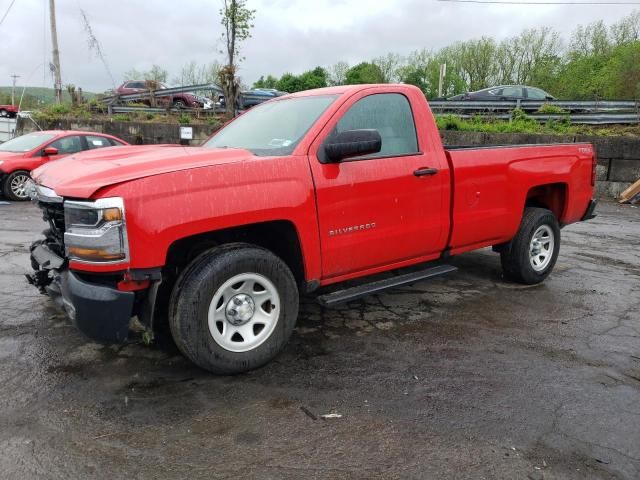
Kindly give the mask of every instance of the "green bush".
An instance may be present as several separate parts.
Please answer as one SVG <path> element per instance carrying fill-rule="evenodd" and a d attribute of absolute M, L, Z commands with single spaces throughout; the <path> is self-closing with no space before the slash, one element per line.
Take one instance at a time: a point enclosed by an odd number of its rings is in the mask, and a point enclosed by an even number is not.
<path fill-rule="evenodd" d="M 182 113 L 178 118 L 178 123 L 183 124 L 188 124 L 192 122 L 192 119 L 190 115 L 186 113 Z"/>
<path fill-rule="evenodd" d="M 567 114 L 570 113 L 557 105 L 555 105 L 548 103 L 544 103 L 538 110 L 537 112 L 543 114 Z"/>
<path fill-rule="evenodd" d="M 131 121 L 131 117 L 127 114 L 121 113 L 117 113 L 112 116 L 112 119 L 115 121 L 123 122 L 127 122 Z"/>
<path fill-rule="evenodd" d="M 207 125 L 214 126 L 216 126 L 220 124 L 220 120 L 215 116 L 209 116 L 206 121 Z"/>

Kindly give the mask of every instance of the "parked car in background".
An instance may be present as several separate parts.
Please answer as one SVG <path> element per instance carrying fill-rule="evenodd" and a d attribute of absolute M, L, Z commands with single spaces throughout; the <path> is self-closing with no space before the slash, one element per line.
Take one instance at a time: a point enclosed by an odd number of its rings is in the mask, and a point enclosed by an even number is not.
<path fill-rule="evenodd" d="M 209 99 L 203 96 L 190 93 L 183 92 L 166 95 L 159 94 L 155 96 L 163 106 L 171 106 L 175 108 L 200 108 L 209 109 L 213 108 L 213 102 Z M 171 88 L 162 83 L 139 80 L 132 80 L 125 82 L 116 89 L 116 93 L 119 95 L 142 93 L 152 90 L 158 90 Z M 147 100 L 143 103 L 149 103 Z"/>
<path fill-rule="evenodd" d="M 237 109 L 241 110 L 245 110 L 271 99 L 285 95 L 288 93 L 272 89 L 258 88 L 251 90 L 241 92 L 236 103 Z M 224 95 L 218 95 L 218 106 L 224 108 L 226 107 L 226 103 Z"/>
<path fill-rule="evenodd" d="M 129 145 L 128 143 L 118 138 L 100 133 L 73 131 L 40 131 L 21 136 L 0 144 L 0 189 L 7 199 L 19 201 L 28 199 L 27 187 L 30 181 L 30 171 L 50 161 L 59 159 L 71 154 L 82 151 L 108 147 Z"/>
<path fill-rule="evenodd" d="M 0 105 L 0 117 L 7 117 L 12 118 L 17 116 L 19 110 L 17 106 L 13 105 Z"/>
<path fill-rule="evenodd" d="M 480 90 L 457 95 L 450 98 L 448 100 L 487 101 L 514 101 L 518 100 L 523 101 L 548 101 L 557 100 L 552 95 L 539 88 L 522 85 L 501 85 L 487 88 Z"/>

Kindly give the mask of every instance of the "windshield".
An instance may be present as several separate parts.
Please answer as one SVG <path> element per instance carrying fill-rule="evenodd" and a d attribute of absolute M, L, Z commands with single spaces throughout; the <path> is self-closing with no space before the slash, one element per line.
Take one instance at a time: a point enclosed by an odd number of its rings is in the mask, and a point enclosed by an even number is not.
<path fill-rule="evenodd" d="M 0 144 L 0 151 L 8 152 L 23 153 L 32 150 L 55 137 L 55 134 L 44 134 L 36 132 L 21 136 Z"/>
<path fill-rule="evenodd" d="M 290 155 L 305 134 L 319 117 L 336 99 L 338 95 L 324 95 L 320 96 L 297 97 L 265 103 L 255 107 L 239 117 L 209 140 L 203 146 L 207 148 L 242 148 L 250 151 L 255 155 L 261 156 L 280 155 Z"/>

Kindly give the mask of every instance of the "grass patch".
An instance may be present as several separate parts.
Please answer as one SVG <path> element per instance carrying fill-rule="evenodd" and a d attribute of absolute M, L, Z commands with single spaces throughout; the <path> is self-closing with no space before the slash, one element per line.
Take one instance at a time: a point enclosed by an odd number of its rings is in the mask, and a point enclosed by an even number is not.
<path fill-rule="evenodd" d="M 476 115 L 470 118 L 462 118 L 456 115 L 441 115 L 435 118 L 439 130 L 447 130 L 492 133 L 517 133 L 565 135 L 638 135 L 638 128 L 628 128 L 622 125 L 611 125 L 606 128 L 586 125 L 571 124 L 569 116 L 564 110 L 552 105 L 542 106 L 539 113 L 552 114 L 567 114 L 562 118 L 541 123 L 520 109 L 514 109 L 511 120 L 499 120 L 487 115 Z"/>

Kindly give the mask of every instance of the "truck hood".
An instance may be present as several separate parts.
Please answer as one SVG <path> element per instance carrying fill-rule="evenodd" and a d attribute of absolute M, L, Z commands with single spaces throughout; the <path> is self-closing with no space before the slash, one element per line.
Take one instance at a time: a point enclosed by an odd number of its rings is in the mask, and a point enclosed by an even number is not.
<path fill-rule="evenodd" d="M 48 163 L 34 170 L 31 175 L 37 183 L 52 189 L 60 196 L 80 198 L 89 198 L 98 190 L 104 187 L 132 180 L 176 171 L 238 162 L 252 158 L 251 152 L 240 149 L 208 149 L 200 147 L 184 147 L 172 145 L 154 145 L 152 146 L 130 146 L 101 149 L 84 152 L 56 161 Z"/>

